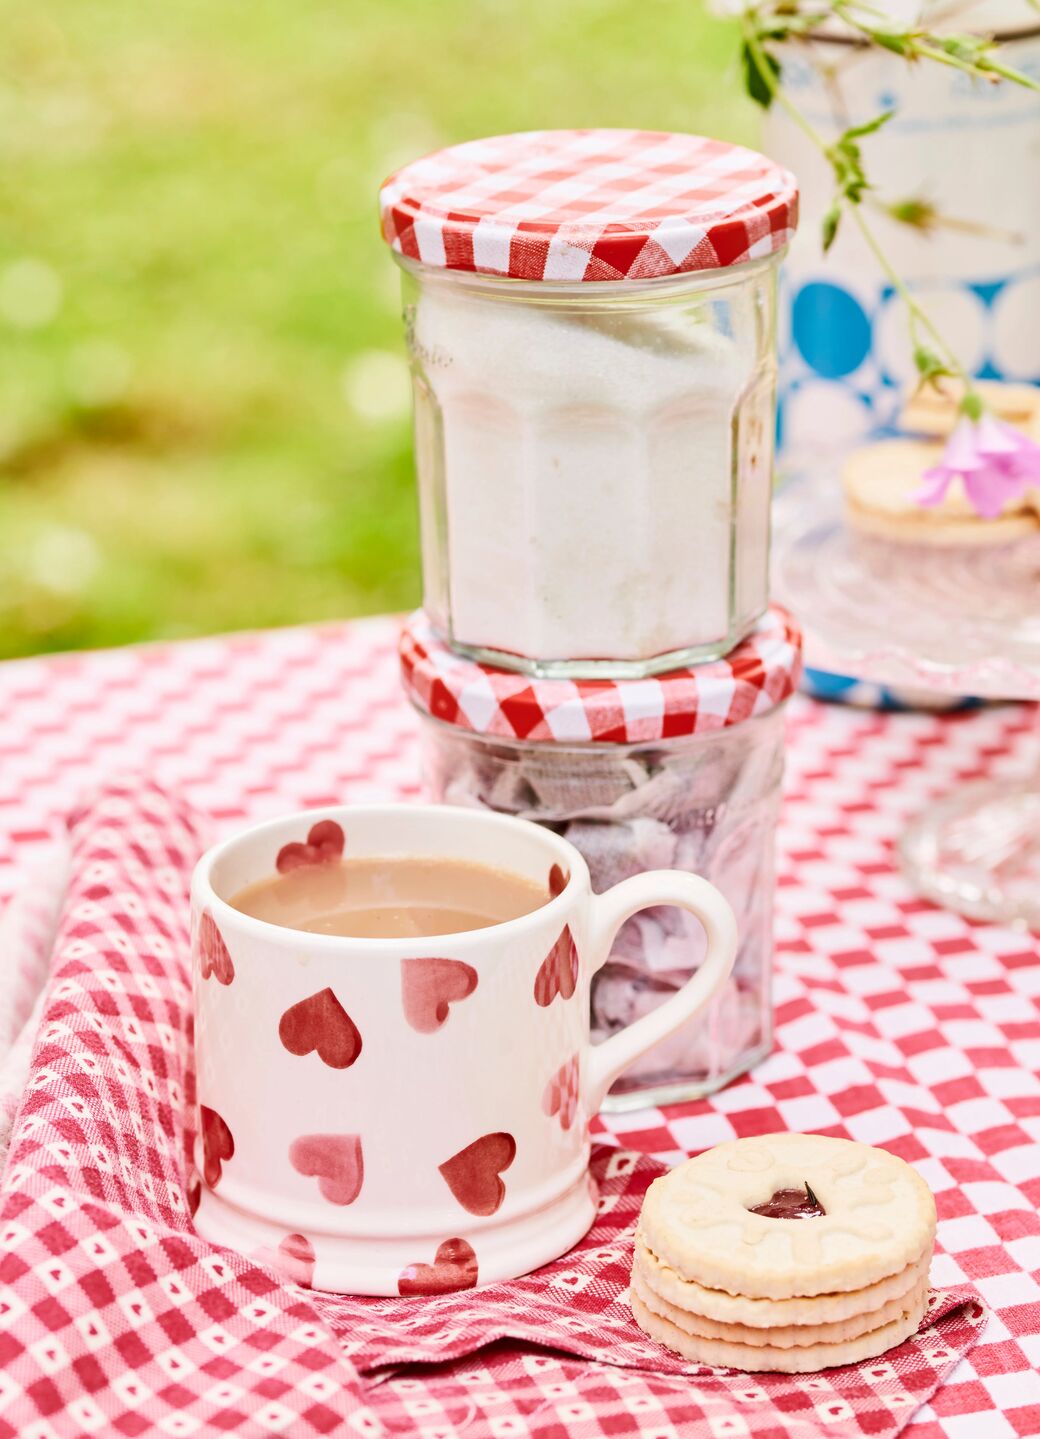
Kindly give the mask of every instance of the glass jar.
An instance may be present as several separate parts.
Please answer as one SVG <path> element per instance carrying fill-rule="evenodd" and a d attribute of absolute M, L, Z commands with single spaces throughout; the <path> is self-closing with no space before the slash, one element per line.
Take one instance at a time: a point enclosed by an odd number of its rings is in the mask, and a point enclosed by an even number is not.
<path fill-rule="evenodd" d="M 575 844 L 588 863 L 597 892 L 647 868 L 683 868 L 710 879 L 730 901 L 738 920 L 739 948 L 731 980 L 708 1009 L 635 1064 L 611 1090 L 605 1108 L 619 1109 L 698 1098 L 714 1091 L 758 1062 L 770 1049 L 774 844 L 783 762 L 783 706 L 799 678 L 801 636 L 785 613 L 771 609 L 741 646 L 724 660 L 651 680 L 584 687 L 563 681 L 529 682 L 458 656 L 438 639 L 425 615 L 413 616 L 401 637 L 402 673 L 406 691 L 421 716 L 424 781 L 430 798 L 453 804 L 482 806 L 545 824 Z M 593 1038 L 599 1042 L 674 994 L 704 958 L 704 934 L 692 916 L 663 905 L 633 917 L 620 929 L 607 963 L 594 978 L 591 998 Z"/>
<path fill-rule="evenodd" d="M 564 131 L 511 136 L 454 147 L 407 167 L 388 181 L 381 195 L 384 231 L 402 267 L 407 341 L 411 359 L 426 612 L 442 638 L 468 657 L 538 676 L 644 676 L 728 653 L 767 606 L 775 383 L 776 271 L 795 219 L 796 193 L 791 176 L 753 152 L 692 136 Z"/>

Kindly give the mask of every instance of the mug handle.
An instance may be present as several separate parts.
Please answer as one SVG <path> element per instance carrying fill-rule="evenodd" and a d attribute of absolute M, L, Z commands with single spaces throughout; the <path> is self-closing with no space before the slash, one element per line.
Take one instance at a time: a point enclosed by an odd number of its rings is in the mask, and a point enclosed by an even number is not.
<path fill-rule="evenodd" d="M 705 879 L 688 873 L 660 869 L 629 877 L 600 895 L 591 896 L 591 971 L 594 975 L 607 961 L 616 932 L 627 919 L 643 908 L 664 904 L 676 905 L 692 913 L 703 925 L 707 938 L 707 954 L 695 973 L 673 996 L 617 1034 L 591 1048 L 588 1072 L 588 1113 L 596 1113 L 613 1081 L 639 1057 L 676 1031 L 715 995 L 730 975 L 736 957 L 737 927 L 733 910 L 721 893 Z"/>

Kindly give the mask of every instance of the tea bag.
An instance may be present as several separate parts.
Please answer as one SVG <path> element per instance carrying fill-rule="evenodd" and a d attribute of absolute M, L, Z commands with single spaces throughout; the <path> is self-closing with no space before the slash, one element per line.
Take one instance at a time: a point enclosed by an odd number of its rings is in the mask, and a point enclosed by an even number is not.
<path fill-rule="evenodd" d="M 540 819 L 549 816 L 567 820 L 591 813 L 602 813 L 604 818 L 614 813 L 614 809 L 623 798 L 639 788 L 645 780 L 647 771 L 635 761 L 619 761 L 614 755 L 604 755 L 601 762 L 589 762 L 589 756 L 584 756 L 581 764 L 572 768 L 565 765 L 558 754 L 551 753 L 543 759 L 534 755 L 524 762 L 524 776 L 535 796 L 537 813 L 528 817 Z"/>
<path fill-rule="evenodd" d="M 631 793 L 624 795 L 615 803 L 610 811 L 601 815 L 588 812 L 586 818 L 624 819 L 635 815 L 649 817 L 671 826 L 680 825 L 689 807 L 690 776 L 682 766 L 665 764 L 653 773 L 643 772 L 643 780 Z"/>
<path fill-rule="evenodd" d="M 643 912 L 630 918 L 619 931 L 611 948 L 611 961 L 620 961 L 648 974 L 672 973 L 689 974 L 696 952 L 696 940 L 692 944 L 686 933 L 670 933 L 660 922 Z"/>
<path fill-rule="evenodd" d="M 565 837 L 579 849 L 589 866 L 593 887 L 599 893 L 625 879 L 647 870 L 673 867 L 677 848 L 676 837 L 668 826 L 653 818 L 642 817 L 612 824 L 578 821 L 567 824 Z"/>
<path fill-rule="evenodd" d="M 597 1044 L 652 1011 L 677 991 L 681 984 L 649 979 L 638 971 L 609 962 L 593 980 L 592 1001 L 593 1040 Z M 710 1076 L 710 1047 L 708 1039 L 708 1015 L 703 1012 L 688 1021 L 674 1034 L 655 1046 L 649 1054 L 641 1056 L 625 1074 L 625 1080 L 644 1082 L 655 1077 L 667 1078 L 680 1074 L 684 1076 Z"/>

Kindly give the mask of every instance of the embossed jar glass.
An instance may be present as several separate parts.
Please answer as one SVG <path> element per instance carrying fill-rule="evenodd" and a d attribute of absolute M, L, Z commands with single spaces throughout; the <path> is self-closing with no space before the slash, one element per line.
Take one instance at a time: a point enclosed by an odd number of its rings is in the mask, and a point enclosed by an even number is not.
<path fill-rule="evenodd" d="M 517 134 L 458 146 L 410 165 L 387 181 L 381 195 L 383 229 L 402 268 L 406 330 L 413 375 L 415 451 L 420 503 L 425 607 L 440 637 L 471 658 L 539 676 L 646 676 L 729 652 L 766 609 L 774 418 L 776 273 L 797 213 L 793 178 L 754 152 L 697 137 L 622 131 Z"/>
<path fill-rule="evenodd" d="M 411 617 L 401 638 L 404 689 L 420 716 L 425 789 L 430 799 L 530 818 L 564 837 L 583 854 L 597 892 L 643 870 L 672 866 L 707 878 L 726 896 L 738 920 L 738 951 L 731 978 L 704 1012 L 634 1063 L 613 1086 L 603 1107 L 614 1110 L 700 1098 L 745 1072 L 769 1052 L 772 1033 L 772 922 L 774 891 L 774 845 L 784 754 L 784 707 L 800 674 L 801 635 L 786 613 L 773 608 L 737 649 L 723 660 L 649 680 L 588 686 L 557 680 L 536 681 L 469 661 L 440 641 L 423 613 Z M 592 1038 L 599 1043 L 668 999 L 702 963 L 706 940 L 697 923 L 673 908 L 660 906 L 627 922 L 615 939 L 608 962 L 597 975 L 591 991 Z"/>

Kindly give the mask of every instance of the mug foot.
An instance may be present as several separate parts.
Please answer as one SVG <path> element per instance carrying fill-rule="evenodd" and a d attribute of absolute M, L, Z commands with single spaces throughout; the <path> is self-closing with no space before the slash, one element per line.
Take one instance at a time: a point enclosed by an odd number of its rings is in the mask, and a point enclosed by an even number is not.
<path fill-rule="evenodd" d="M 204 1188 L 194 1223 L 200 1236 L 276 1270 L 287 1281 L 328 1292 L 375 1296 L 435 1295 L 518 1278 L 561 1256 L 590 1230 L 596 1213 L 596 1189 L 591 1177 L 584 1172 L 575 1184 L 544 1208 L 475 1229 L 463 1224 L 456 1233 L 441 1235 L 418 1234 L 393 1238 L 301 1233 L 246 1213 L 222 1199 L 218 1192 Z"/>

